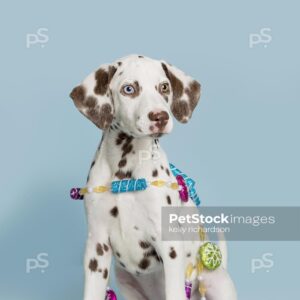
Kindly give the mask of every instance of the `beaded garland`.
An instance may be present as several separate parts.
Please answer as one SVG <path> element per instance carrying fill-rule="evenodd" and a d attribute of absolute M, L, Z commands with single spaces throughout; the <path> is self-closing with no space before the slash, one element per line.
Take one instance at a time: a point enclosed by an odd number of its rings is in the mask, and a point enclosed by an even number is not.
<path fill-rule="evenodd" d="M 168 187 L 174 190 L 178 190 L 180 198 L 184 202 L 188 202 L 189 196 L 198 208 L 201 202 L 197 194 L 195 187 L 195 181 L 177 168 L 173 164 L 169 164 L 171 171 L 175 177 L 177 182 L 169 182 L 162 180 L 147 181 L 145 178 L 135 179 L 128 179 L 116 181 L 112 181 L 110 185 L 105 186 L 87 187 L 81 188 L 75 187 L 70 190 L 70 195 L 73 200 L 83 200 L 84 194 L 91 193 L 101 193 L 110 191 L 110 192 L 115 194 L 119 193 L 141 191 L 146 190 L 149 186 L 162 187 Z M 206 300 L 206 287 L 204 284 L 201 274 L 205 268 L 212 271 L 218 268 L 221 264 L 222 258 L 220 250 L 216 244 L 210 242 L 206 242 L 199 248 L 196 266 L 190 263 L 186 269 L 185 291 L 187 300 L 191 299 L 192 281 L 197 278 L 199 282 L 199 292 L 201 296 L 201 300 Z M 117 297 L 114 291 L 108 287 L 106 291 L 106 296 L 105 300 L 117 300 Z M 201 229 L 199 233 L 200 239 L 203 243 L 206 239 L 205 233 Z"/>
<path fill-rule="evenodd" d="M 201 201 L 197 194 L 195 187 L 195 181 L 187 175 L 181 171 L 172 164 L 170 162 L 169 166 L 171 171 L 178 181 L 178 178 L 182 178 L 184 182 L 188 189 L 188 192 L 189 196 L 198 208 L 200 206 L 201 202 Z"/>
<path fill-rule="evenodd" d="M 112 193 L 117 194 L 115 193 L 133 192 L 146 190 L 149 186 L 162 187 L 168 187 L 174 190 L 178 190 L 180 198 L 183 202 L 187 202 L 190 197 L 197 207 L 200 205 L 200 200 L 196 192 L 195 185 L 195 181 L 191 178 L 178 169 L 172 164 L 170 164 L 170 169 L 176 178 L 176 182 L 169 182 L 164 180 L 160 180 L 148 181 L 144 178 L 134 179 L 127 179 L 112 181 L 110 185 L 103 186 L 89 187 L 80 188 L 76 187 L 72 188 L 70 192 L 70 197 L 74 200 L 82 200 L 84 195 L 88 193 L 101 193 L 110 191 Z"/>
<path fill-rule="evenodd" d="M 210 271 L 216 270 L 221 265 L 222 261 L 222 257 L 221 252 L 219 248 L 215 243 L 209 242 L 205 242 L 206 238 L 205 232 L 200 228 L 199 233 L 200 240 L 205 243 L 199 248 L 197 258 L 197 262 L 195 266 L 191 263 L 187 265 L 186 272 L 185 286 L 186 298 L 187 300 L 191 300 L 192 282 L 197 278 L 199 282 L 199 288 L 198 290 L 201 297 L 200 300 L 206 300 L 207 287 L 205 286 L 202 274 L 205 268 Z"/>

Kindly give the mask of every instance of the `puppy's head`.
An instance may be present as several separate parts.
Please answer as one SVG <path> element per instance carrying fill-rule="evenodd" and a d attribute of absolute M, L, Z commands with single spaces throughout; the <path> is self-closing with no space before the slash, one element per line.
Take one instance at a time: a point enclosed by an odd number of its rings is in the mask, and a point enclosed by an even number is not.
<path fill-rule="evenodd" d="M 79 111 L 94 123 L 98 127 L 105 130 L 114 122 L 118 122 L 124 131 L 130 132 L 133 136 L 140 137 L 150 135 L 155 136 L 171 132 L 173 126 L 172 113 L 179 122 L 186 123 L 191 117 L 194 109 L 199 101 L 200 93 L 200 84 L 196 81 L 179 70 L 163 61 L 154 60 L 143 56 L 132 55 L 119 60 L 114 63 L 107 65 L 103 65 L 96 71 L 91 74 L 84 80 L 82 84 L 74 88 L 70 95 Z"/>

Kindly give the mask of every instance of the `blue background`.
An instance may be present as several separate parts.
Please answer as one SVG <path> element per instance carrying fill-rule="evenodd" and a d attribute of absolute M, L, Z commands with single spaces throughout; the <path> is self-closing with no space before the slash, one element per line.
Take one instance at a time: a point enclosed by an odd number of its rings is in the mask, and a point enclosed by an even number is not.
<path fill-rule="evenodd" d="M 102 133 L 76 111 L 68 95 L 72 88 L 100 64 L 134 53 L 165 59 L 198 79 L 203 85 L 202 99 L 190 123 L 186 125 L 177 124 L 172 134 L 161 141 L 171 160 L 197 180 L 199 193 L 205 205 L 299 205 L 300 145 L 299 139 L 300 85 L 299 3 L 295 1 L 188 1 L 63 1 L 8 1 L 1 4 L 1 93 L 0 112 L 1 151 L 0 268 L 0 300 L 39 300 L 82 299 L 83 276 L 82 264 L 86 227 L 83 205 L 68 199 L 69 187 L 84 184 L 90 163 Z M 231 242 L 229 246 L 229 268 L 242 300 L 263 299 L 299 299 L 299 243 L 269 242 Z M 49 41 L 45 45 L 37 44 L 26 47 L 26 36 L 42 27 L 48 28 Z M 251 260 L 269 252 L 273 254 L 274 266 L 251 273 Z M 271 29 L 272 42 L 249 47 L 249 34 L 258 32 L 265 27 Z M 49 267 L 26 272 L 26 260 L 35 257 L 40 253 L 48 253 Z"/>

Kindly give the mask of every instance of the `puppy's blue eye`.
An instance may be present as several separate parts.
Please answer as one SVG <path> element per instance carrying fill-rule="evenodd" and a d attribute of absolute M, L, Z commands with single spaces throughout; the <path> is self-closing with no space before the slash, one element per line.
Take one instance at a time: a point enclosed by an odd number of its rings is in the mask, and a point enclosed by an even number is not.
<path fill-rule="evenodd" d="M 135 91 L 134 87 L 131 85 L 126 85 L 123 87 L 123 91 L 124 93 L 129 95 L 134 93 Z"/>

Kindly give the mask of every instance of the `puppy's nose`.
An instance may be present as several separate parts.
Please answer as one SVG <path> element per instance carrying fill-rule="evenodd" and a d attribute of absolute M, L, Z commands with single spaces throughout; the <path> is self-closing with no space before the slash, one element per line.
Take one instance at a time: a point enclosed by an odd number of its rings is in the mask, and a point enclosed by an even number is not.
<path fill-rule="evenodd" d="M 154 122 L 154 124 L 150 126 L 150 130 L 153 132 L 161 132 L 163 131 L 167 124 L 169 119 L 169 115 L 166 111 L 154 112 L 153 111 L 148 114 L 150 121 Z"/>
<path fill-rule="evenodd" d="M 166 123 L 169 119 L 169 115 L 166 111 L 154 112 L 153 111 L 149 113 L 148 116 L 151 121 L 162 123 Z"/>

